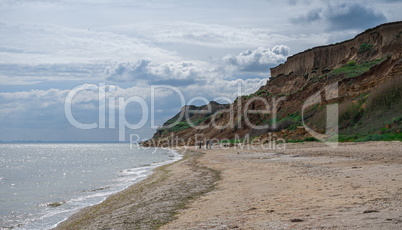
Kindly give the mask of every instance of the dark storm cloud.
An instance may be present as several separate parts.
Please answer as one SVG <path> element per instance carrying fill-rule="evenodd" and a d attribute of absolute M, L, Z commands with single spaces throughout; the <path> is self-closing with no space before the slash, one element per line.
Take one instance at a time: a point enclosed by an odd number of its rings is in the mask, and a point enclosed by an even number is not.
<path fill-rule="evenodd" d="M 402 0 L 382 0 L 382 1 L 390 3 L 398 3 L 396 2 L 402 3 Z"/>
<path fill-rule="evenodd" d="M 383 23 L 387 22 L 386 18 L 383 14 L 374 12 L 374 10 L 370 8 L 360 5 L 355 4 L 351 5 L 344 4 L 337 7 L 330 7 L 329 9 L 332 14 L 329 14 L 327 19 L 330 24 L 328 28 L 330 30 L 360 29 L 365 29 L 376 26 Z"/>
<path fill-rule="evenodd" d="M 305 15 L 303 15 L 298 17 L 292 18 L 290 19 L 292 23 L 296 24 L 309 23 L 321 20 L 323 19 L 322 15 L 321 15 L 324 9 L 322 8 L 319 8 L 311 10 Z"/>
<path fill-rule="evenodd" d="M 291 18 L 291 22 L 295 24 L 300 24 L 317 23 L 321 22 L 326 23 L 325 28 L 328 31 L 336 31 L 354 29 L 361 29 L 363 30 L 387 22 L 387 18 L 383 14 L 379 12 L 375 12 L 372 8 L 357 4 L 342 3 L 344 4 L 330 5 L 325 7 L 317 8 L 311 10 L 304 15 L 297 17 Z"/>

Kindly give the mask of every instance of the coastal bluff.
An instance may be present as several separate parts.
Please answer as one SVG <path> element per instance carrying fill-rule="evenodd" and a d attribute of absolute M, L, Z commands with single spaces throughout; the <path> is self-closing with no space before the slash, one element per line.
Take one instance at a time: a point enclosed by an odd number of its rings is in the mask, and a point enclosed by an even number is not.
<path fill-rule="evenodd" d="M 194 136 L 201 136 L 205 139 L 228 140 L 254 138 L 263 139 L 272 133 L 277 137 L 295 141 L 302 141 L 311 137 L 308 132 L 299 128 L 306 125 L 318 133 L 325 133 L 325 108 L 327 104 L 339 104 L 339 134 L 341 142 L 365 138 L 369 141 L 374 134 L 378 140 L 383 140 L 384 128 L 388 139 L 399 138 L 399 134 L 402 127 L 401 120 L 394 114 L 401 114 L 402 68 L 402 22 L 392 22 L 369 29 L 359 34 L 352 39 L 335 44 L 315 47 L 289 57 L 286 62 L 271 69 L 271 75 L 266 84 L 262 86 L 254 93 L 237 97 L 233 103 L 222 105 L 215 102 L 208 104 L 213 109 L 209 112 L 195 114 L 190 114 L 190 121 L 183 118 L 182 114 L 190 108 L 194 111 L 204 109 L 207 105 L 198 107 L 190 106 L 184 106 L 180 112 L 163 124 L 149 141 L 142 142 L 146 146 L 159 146 L 172 142 L 172 138 L 182 140 L 176 145 L 193 145 L 198 142 Z M 337 96 L 329 100 L 325 99 L 325 88 L 335 83 L 337 87 Z M 317 93 L 321 94 L 321 100 L 312 105 L 304 112 L 303 105 L 313 96 Z M 269 111 L 269 113 L 247 113 L 256 110 Z M 255 126 L 268 126 L 259 130 Z M 280 98 L 279 103 L 272 103 Z"/>

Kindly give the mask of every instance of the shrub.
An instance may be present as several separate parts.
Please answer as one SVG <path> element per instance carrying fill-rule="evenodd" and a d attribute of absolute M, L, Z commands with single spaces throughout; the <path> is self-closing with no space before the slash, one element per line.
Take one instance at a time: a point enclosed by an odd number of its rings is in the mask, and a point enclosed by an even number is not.
<path fill-rule="evenodd" d="M 400 124 L 402 120 L 402 116 L 395 118 L 392 119 L 392 122 L 396 124 Z"/>
<path fill-rule="evenodd" d="M 353 60 L 349 61 L 346 65 L 346 66 L 351 67 L 356 66 L 356 61 Z"/>
<path fill-rule="evenodd" d="M 395 78 L 388 81 L 380 85 L 371 92 L 368 98 L 367 105 L 367 110 L 370 111 L 374 111 L 378 110 L 382 108 L 390 108 L 392 104 L 397 104 L 401 102 L 402 94 L 402 77 L 398 77 L 400 78 Z"/>
<path fill-rule="evenodd" d="M 356 103 L 352 101 L 348 101 L 339 105 L 339 118 L 340 124 L 342 127 L 346 127 L 350 125 L 356 124 L 362 116 L 363 114 L 360 103 Z"/>
<path fill-rule="evenodd" d="M 307 137 L 303 140 L 307 142 L 318 141 L 315 137 Z"/>
<path fill-rule="evenodd" d="M 369 51 L 371 51 L 373 49 L 373 45 L 368 43 L 365 43 L 361 44 L 359 48 L 358 53 L 363 53 Z"/>

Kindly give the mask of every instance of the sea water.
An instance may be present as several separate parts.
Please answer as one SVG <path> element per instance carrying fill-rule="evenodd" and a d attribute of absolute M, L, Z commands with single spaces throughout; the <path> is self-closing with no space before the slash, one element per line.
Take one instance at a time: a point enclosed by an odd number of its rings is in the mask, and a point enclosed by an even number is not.
<path fill-rule="evenodd" d="M 106 199 L 110 195 L 120 191 L 151 174 L 151 170 L 158 166 L 178 160 L 181 156 L 172 150 L 149 148 L 145 149 L 127 144 L 0 144 L 0 229 L 50 229 L 81 208 L 99 203 Z"/>

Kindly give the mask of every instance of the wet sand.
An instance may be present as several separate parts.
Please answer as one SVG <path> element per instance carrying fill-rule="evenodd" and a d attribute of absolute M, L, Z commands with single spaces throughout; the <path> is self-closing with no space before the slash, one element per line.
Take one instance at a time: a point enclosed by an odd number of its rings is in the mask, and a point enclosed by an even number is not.
<path fill-rule="evenodd" d="M 188 151 L 181 161 L 158 167 L 151 176 L 121 192 L 111 196 L 103 202 L 97 205 L 85 208 L 72 216 L 66 221 L 58 225 L 56 229 L 69 229 L 73 230 L 80 229 L 100 229 L 104 230 L 113 229 L 125 229 L 129 230 L 138 229 L 156 229 L 164 224 L 174 219 L 177 211 L 184 208 L 189 202 L 214 189 L 216 183 L 220 178 L 219 172 L 208 168 L 197 162 L 203 153 Z"/>
<path fill-rule="evenodd" d="M 59 229 L 150 229 L 162 226 L 161 229 L 402 229 L 402 142 L 343 143 L 335 149 L 315 142 L 286 144 L 286 150 L 271 150 L 256 146 L 231 147 L 230 149 L 216 149 L 201 150 L 204 154 L 200 155 L 193 152 L 182 161 L 166 166 L 141 183 L 110 198 L 102 204 L 101 213 L 96 206 L 88 208 L 77 214 L 61 225 Z M 156 225 L 145 224 L 151 220 L 164 220 Z"/>

